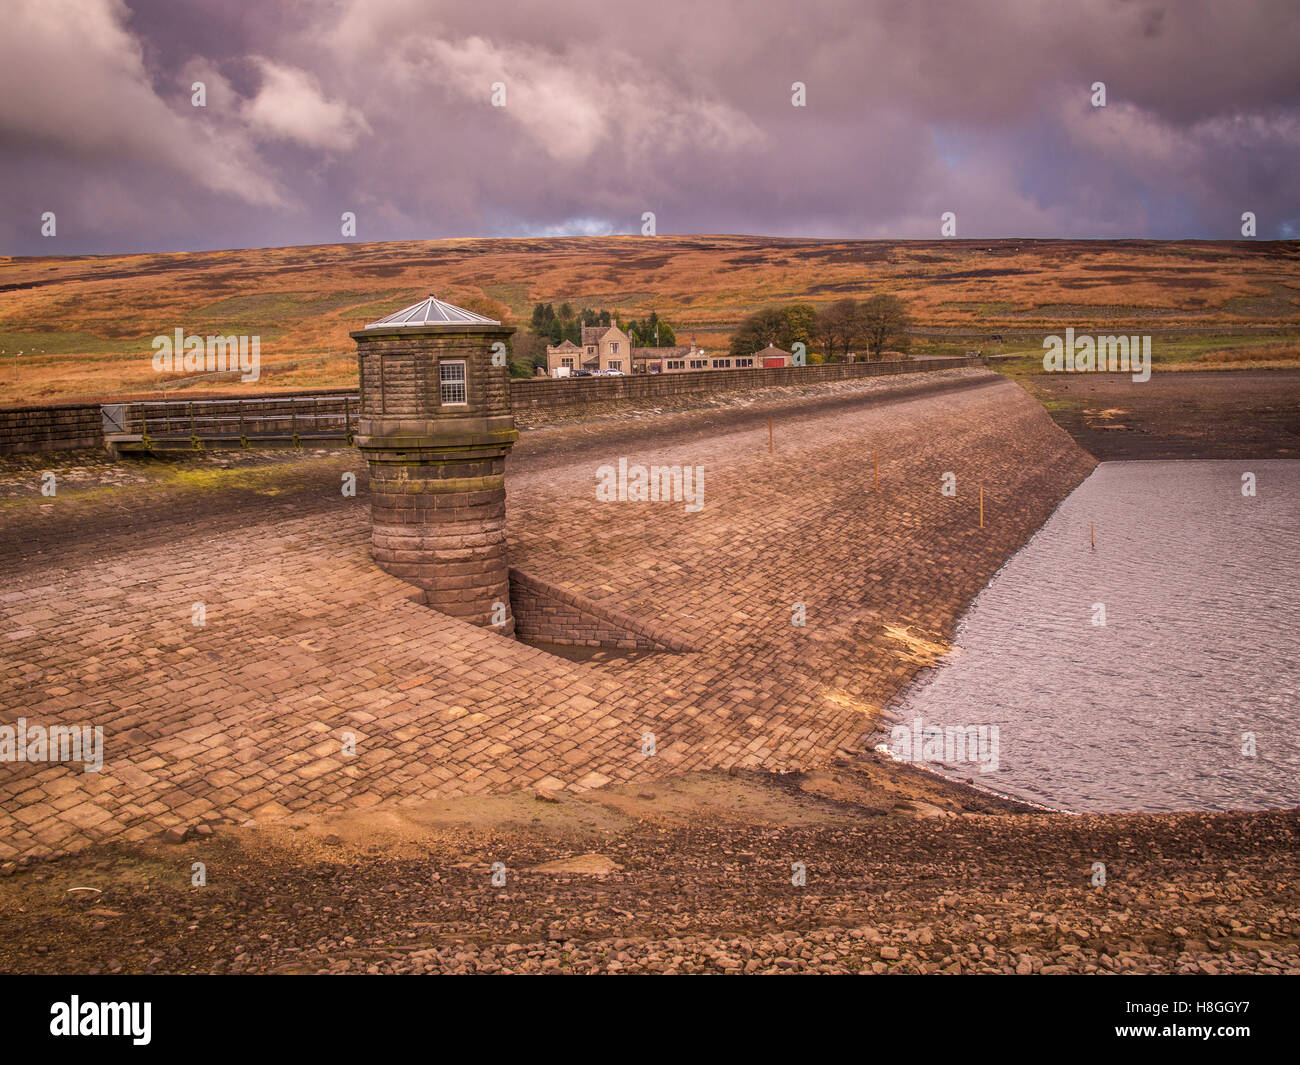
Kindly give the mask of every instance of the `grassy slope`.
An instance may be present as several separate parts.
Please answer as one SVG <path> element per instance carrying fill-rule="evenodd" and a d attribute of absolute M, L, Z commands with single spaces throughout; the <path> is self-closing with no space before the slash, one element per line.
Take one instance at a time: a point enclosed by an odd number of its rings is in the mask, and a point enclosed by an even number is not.
<path fill-rule="evenodd" d="M 915 350 L 943 354 L 976 346 L 988 351 L 1034 351 L 1042 334 L 1062 330 L 1153 333 L 1160 338 L 1156 362 L 1193 361 L 1217 349 L 1260 349 L 1260 361 L 1289 361 L 1300 342 L 1300 242 L 854 241 L 667 236 L 399 242 L 157 255 L 0 259 L 0 402 L 28 402 L 158 387 L 150 362 L 152 336 L 180 327 L 191 333 L 259 334 L 262 338 L 263 388 L 347 385 L 355 376 L 347 331 L 432 291 L 454 302 L 482 296 L 506 306 L 518 323 L 538 300 L 608 307 L 638 318 L 655 308 L 677 326 L 682 343 L 693 334 L 704 347 L 722 347 L 741 318 L 764 303 L 803 300 L 819 303 L 884 291 L 906 298 L 920 329 Z"/>

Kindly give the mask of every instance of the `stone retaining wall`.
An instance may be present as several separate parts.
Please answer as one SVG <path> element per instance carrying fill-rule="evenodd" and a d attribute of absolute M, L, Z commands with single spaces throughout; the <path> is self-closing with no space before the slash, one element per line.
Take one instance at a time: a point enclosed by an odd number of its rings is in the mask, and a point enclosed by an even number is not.
<path fill-rule="evenodd" d="M 700 392 L 719 392 L 778 386 L 816 384 L 878 376 L 983 366 L 983 358 L 951 358 L 882 362 L 839 363 L 807 366 L 689 372 L 617 377 L 551 379 L 520 379 L 512 382 L 512 406 L 516 414 L 539 408 L 583 405 L 588 403 L 629 399 L 638 400 Z"/>
<path fill-rule="evenodd" d="M 101 411 L 99 405 L 67 404 L 53 406 L 15 408 L 0 410 L 0 454 L 67 450 L 101 446 L 103 441 Z"/>
<path fill-rule="evenodd" d="M 684 638 L 658 625 L 629 615 L 584 596 L 541 580 L 512 567 L 509 572 L 511 597 L 517 635 L 522 638 L 533 638 L 561 645 L 685 652 L 696 650 Z"/>
<path fill-rule="evenodd" d="M 768 387 L 812 384 L 985 365 L 984 357 L 875 362 L 840 363 L 798 367 L 767 368 L 613 377 L 557 379 L 518 379 L 511 381 L 511 406 L 515 414 L 569 408 L 579 411 L 588 405 L 626 400 L 646 400 L 696 393 L 739 391 Z M 82 403 L 0 409 L 0 455 L 27 452 L 65 450 L 103 445 L 100 405 Z M 294 395 L 357 396 L 356 389 L 320 389 L 307 392 L 262 393 L 286 398 Z M 195 401 L 256 398 L 256 393 L 235 393 L 217 396 L 194 397 Z"/>

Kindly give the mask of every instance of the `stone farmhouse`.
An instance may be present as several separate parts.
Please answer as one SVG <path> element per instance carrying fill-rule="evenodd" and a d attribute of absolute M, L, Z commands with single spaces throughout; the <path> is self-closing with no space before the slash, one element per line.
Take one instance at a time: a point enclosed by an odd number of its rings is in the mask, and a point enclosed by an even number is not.
<path fill-rule="evenodd" d="M 574 370 L 632 372 L 632 342 L 630 337 L 616 326 L 583 326 L 581 332 L 581 346 L 566 340 L 558 346 L 547 346 L 547 375 L 551 377 L 566 376 Z"/>

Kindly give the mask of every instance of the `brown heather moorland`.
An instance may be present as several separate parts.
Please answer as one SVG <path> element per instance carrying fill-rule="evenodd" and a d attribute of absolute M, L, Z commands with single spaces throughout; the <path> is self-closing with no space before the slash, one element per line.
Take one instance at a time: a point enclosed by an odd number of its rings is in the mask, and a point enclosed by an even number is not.
<path fill-rule="evenodd" d="M 248 334 L 261 336 L 262 374 L 258 390 L 344 386 L 356 382 L 348 330 L 400 307 L 431 290 L 455 303 L 477 303 L 521 325 L 537 301 L 605 307 L 635 318 L 656 310 L 677 327 L 679 340 L 720 348 L 745 315 L 766 304 L 805 301 L 820 304 L 887 291 L 905 299 L 916 324 L 915 352 L 1034 352 L 1042 335 L 1063 330 L 1150 333 L 1157 337 L 1156 367 L 1283 366 L 1300 358 L 1300 242 L 1187 242 L 1037 240 L 859 241 L 723 236 L 602 237 L 597 238 L 477 239 L 349 244 L 188 253 L 0 259 L 0 403 L 27 403 L 156 390 L 151 339 L 179 328 L 195 334 Z"/>

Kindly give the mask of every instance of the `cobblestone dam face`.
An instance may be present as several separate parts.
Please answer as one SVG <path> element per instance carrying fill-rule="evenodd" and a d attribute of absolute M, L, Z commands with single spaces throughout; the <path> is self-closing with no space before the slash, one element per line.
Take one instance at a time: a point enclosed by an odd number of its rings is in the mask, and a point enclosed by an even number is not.
<path fill-rule="evenodd" d="M 0 694 L 0 722 L 102 726 L 104 767 L 94 774 L 68 763 L 10 762 L 0 765 L 0 856 L 47 853 L 114 838 L 140 839 L 173 825 L 331 811 L 537 785 L 576 791 L 695 769 L 737 766 L 783 770 L 811 767 L 864 744 L 881 706 L 923 666 L 991 575 L 1095 465 L 1019 387 L 985 371 L 969 370 L 961 389 L 860 406 L 802 407 L 768 429 L 745 423 L 705 433 L 646 435 L 623 451 L 598 430 L 573 425 L 553 461 L 522 464 L 506 477 L 510 565 L 677 634 L 695 650 L 600 663 L 569 661 L 412 602 L 415 588 L 374 565 L 367 496 L 340 497 L 337 482 L 308 514 L 264 496 L 241 511 L 233 532 L 177 512 L 173 523 L 109 550 L 50 551 L 25 561 L 12 551 L 0 567 L 0 653 L 7 682 Z M 598 502 L 596 470 L 625 458 L 630 464 L 695 465 L 707 471 L 703 508 L 691 513 L 679 502 Z M 956 497 L 941 493 L 944 473 L 956 474 Z M 206 624 L 192 624 L 194 603 L 204 603 Z M 798 603 L 807 624 L 793 625 Z"/>

